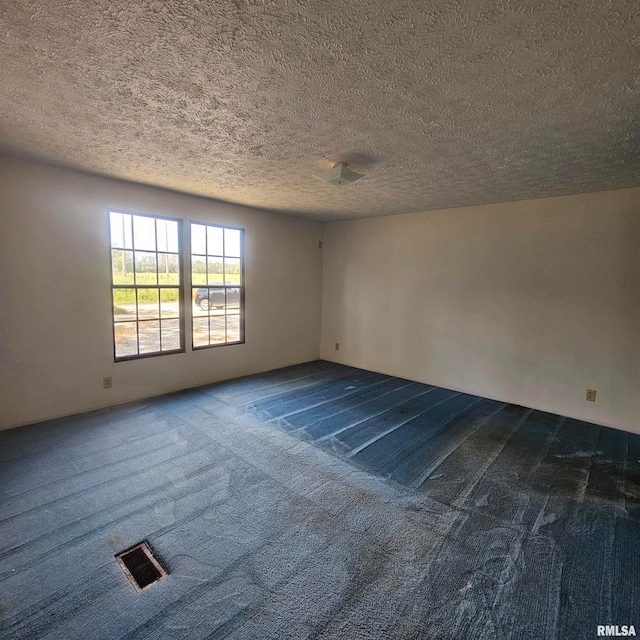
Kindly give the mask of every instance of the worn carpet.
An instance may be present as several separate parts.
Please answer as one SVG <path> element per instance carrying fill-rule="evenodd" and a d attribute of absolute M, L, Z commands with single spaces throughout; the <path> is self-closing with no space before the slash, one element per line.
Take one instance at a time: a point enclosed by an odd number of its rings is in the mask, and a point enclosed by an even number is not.
<path fill-rule="evenodd" d="M 0 637 L 7 639 L 301 639 L 348 639 L 373 638 L 582 640 L 597 637 L 597 625 L 634 625 L 640 635 L 640 436 L 521 407 L 326 362 L 319 361 L 149 400 L 0 433 Z M 113 556 L 143 539 L 149 541 L 171 575 L 142 593 L 135 593 Z"/>

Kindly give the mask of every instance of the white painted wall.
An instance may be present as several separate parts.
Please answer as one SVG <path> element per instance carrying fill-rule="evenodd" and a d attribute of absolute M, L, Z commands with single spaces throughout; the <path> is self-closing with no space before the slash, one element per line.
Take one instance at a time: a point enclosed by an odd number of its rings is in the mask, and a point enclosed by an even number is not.
<path fill-rule="evenodd" d="M 0 429 L 93 409 L 318 358 L 321 304 L 322 252 L 317 248 L 323 225 L 313 222 L 36 164 L 0 157 Z M 245 227 L 246 275 L 246 344 L 117 363 L 113 363 L 107 207 L 184 218 L 183 229 L 186 242 L 188 220 Z M 103 390 L 102 377 L 113 376 L 113 389 Z M 187 322 L 187 350 L 192 340 Z"/>
<path fill-rule="evenodd" d="M 640 432 L 640 188 L 556 198 L 330 223 L 324 229 L 323 314 L 321 356 L 326 359 L 633 431 Z M 597 403 L 585 402 L 586 388 L 597 389 Z"/>
<path fill-rule="evenodd" d="M 640 432 L 640 189 L 331 223 L 324 225 L 324 249 L 316 248 L 323 234 L 322 224 L 12 159 L 0 157 L 0 428 L 7 428 L 305 361 L 318 357 Z M 247 344 L 119 363 L 113 363 L 107 213 L 107 207 L 178 217 L 188 220 L 243 226 L 246 230 Z M 597 388 L 597 403 L 584 401 L 585 388 Z M 102 377 L 113 376 L 113 390 L 102 389 Z M 319 348 L 322 289 L 322 344 Z"/>

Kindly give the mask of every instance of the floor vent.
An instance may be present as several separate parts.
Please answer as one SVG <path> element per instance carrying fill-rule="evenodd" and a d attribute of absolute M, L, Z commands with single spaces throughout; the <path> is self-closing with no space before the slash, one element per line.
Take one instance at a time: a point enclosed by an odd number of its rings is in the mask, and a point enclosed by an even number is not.
<path fill-rule="evenodd" d="M 116 555 L 116 559 L 136 591 L 141 592 L 168 575 L 166 571 L 154 556 L 149 544 L 145 541 L 134 546 Z"/>

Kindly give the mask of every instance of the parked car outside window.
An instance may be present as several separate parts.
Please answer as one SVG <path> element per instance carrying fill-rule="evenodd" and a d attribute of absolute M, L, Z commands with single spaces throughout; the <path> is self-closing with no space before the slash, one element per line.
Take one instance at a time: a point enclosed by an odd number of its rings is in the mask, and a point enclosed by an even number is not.
<path fill-rule="evenodd" d="M 239 304 L 240 300 L 240 293 L 238 288 L 208 288 L 204 287 L 197 289 L 194 299 L 194 303 L 206 312 L 210 308 L 223 308 L 226 306 L 235 306 Z"/>

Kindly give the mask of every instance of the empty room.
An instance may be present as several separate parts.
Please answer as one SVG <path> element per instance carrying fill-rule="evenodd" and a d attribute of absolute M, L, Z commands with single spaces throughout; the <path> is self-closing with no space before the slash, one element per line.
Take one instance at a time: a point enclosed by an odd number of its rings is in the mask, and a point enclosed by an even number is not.
<path fill-rule="evenodd" d="M 0 637 L 6 640 L 224 639 L 577 640 L 640 635 L 640 11 L 636 0 L 478 0 L 410 2 L 266 0 L 22 0 L 0 2 Z"/>

